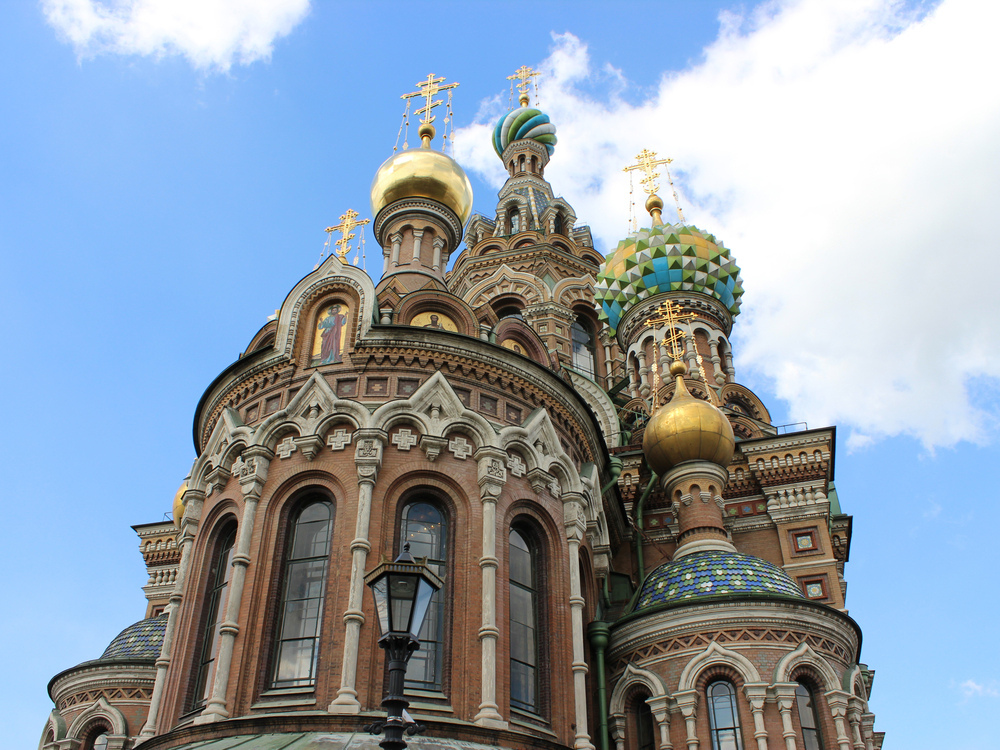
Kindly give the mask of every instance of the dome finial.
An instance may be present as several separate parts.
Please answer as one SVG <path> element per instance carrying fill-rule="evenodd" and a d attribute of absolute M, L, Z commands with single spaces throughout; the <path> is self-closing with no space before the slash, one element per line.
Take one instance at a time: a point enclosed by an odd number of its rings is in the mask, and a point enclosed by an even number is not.
<path fill-rule="evenodd" d="M 657 152 L 644 149 L 636 157 L 636 163 L 622 168 L 626 172 L 641 170 L 645 172 L 645 176 L 641 181 L 644 190 L 649 196 L 646 201 L 645 207 L 652 217 L 652 226 L 659 226 L 663 225 L 661 213 L 663 206 L 663 201 L 657 194 L 660 185 L 656 182 L 660 175 L 656 167 L 664 165 L 672 189 L 681 223 L 685 221 L 679 204 L 679 200 L 667 167 L 673 160 L 669 158 L 656 159 Z"/>
<path fill-rule="evenodd" d="M 540 72 L 534 70 L 528 66 L 523 65 L 513 74 L 507 77 L 508 80 L 518 79 L 519 103 L 521 107 L 527 107 L 530 101 L 529 90 L 529 86 L 533 84 L 535 86 L 536 96 L 537 98 L 537 83 L 534 79 L 540 76 Z"/>
<path fill-rule="evenodd" d="M 435 118 L 432 113 L 433 109 L 442 104 L 443 100 L 434 101 L 433 97 L 439 92 L 453 89 L 459 86 L 457 82 L 443 85 L 439 85 L 446 79 L 442 76 L 436 77 L 431 72 L 426 79 L 417 83 L 418 91 L 401 95 L 401 99 L 408 100 L 412 98 L 421 96 L 425 98 L 426 102 L 424 106 L 415 111 L 414 115 L 423 115 L 418 132 L 422 142 L 422 148 L 430 149 L 430 143 L 436 132 L 432 124 Z M 447 125 L 448 118 L 445 121 Z"/>
<path fill-rule="evenodd" d="M 519 103 L 518 108 L 510 110 L 501 117 L 494 128 L 493 137 L 493 145 L 498 156 L 503 158 L 503 154 L 508 145 L 517 141 L 533 141 L 544 146 L 548 156 L 552 155 L 557 140 L 555 127 L 548 116 L 539 109 L 530 107 L 529 88 L 534 86 L 537 101 L 538 88 L 536 79 L 541 73 L 523 65 L 506 79 L 511 80 L 511 98 L 513 98 L 514 79 L 518 79 Z"/>

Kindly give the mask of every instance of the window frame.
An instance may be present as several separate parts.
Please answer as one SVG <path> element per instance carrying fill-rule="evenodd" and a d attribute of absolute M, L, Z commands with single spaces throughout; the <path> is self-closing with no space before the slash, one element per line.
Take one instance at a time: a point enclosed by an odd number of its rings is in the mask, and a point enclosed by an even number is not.
<path fill-rule="evenodd" d="M 542 679 L 544 668 L 543 634 L 545 605 L 544 596 L 544 578 L 545 560 L 543 548 L 536 530 L 522 520 L 517 519 L 509 526 L 507 534 L 507 574 L 508 590 L 507 613 L 509 688 L 509 702 L 511 710 L 537 718 L 543 717 L 543 698 Z M 533 650 L 534 666 L 515 658 L 511 641 L 514 631 L 514 614 L 513 592 L 515 588 L 528 593 L 531 600 L 533 620 L 531 624 L 534 633 Z M 515 663 L 533 668 L 533 704 L 514 699 L 514 672 Z M 513 554 L 511 534 L 517 534 L 526 549 L 531 577 L 530 586 L 513 578 Z"/>
<path fill-rule="evenodd" d="M 795 693 L 800 735 L 804 750 L 824 750 L 821 727 L 818 714 L 816 710 L 816 692 L 811 685 L 798 679 Z M 807 708 L 811 716 L 813 726 L 807 727 L 803 719 L 803 708 Z M 808 700 L 808 704 L 804 707 L 802 701 L 803 696 Z M 807 737 L 811 737 L 815 741 L 811 744 Z M 806 695 L 801 695 L 800 690 L 804 691 Z"/>
<path fill-rule="evenodd" d="M 219 628 L 224 618 L 229 599 L 231 578 L 233 569 L 232 560 L 235 553 L 238 525 L 234 518 L 221 524 L 212 546 L 212 560 L 203 590 L 203 608 L 200 620 L 198 646 L 189 704 L 189 711 L 200 711 L 206 706 L 214 683 L 217 653 L 221 638 Z M 210 653 L 212 658 L 205 658 Z"/>
<path fill-rule="evenodd" d="M 729 750 L 730 745 L 721 745 L 720 736 L 723 732 L 732 732 L 735 739 L 735 750 L 743 750 L 742 735 L 742 728 L 739 713 L 739 706 L 738 695 L 735 684 L 727 678 L 714 679 L 705 686 L 706 709 L 709 725 L 709 730 L 712 750 Z M 713 689 L 718 686 L 725 686 L 729 692 L 730 706 L 734 724 L 720 728 L 714 701 L 716 697 L 712 695 Z"/>

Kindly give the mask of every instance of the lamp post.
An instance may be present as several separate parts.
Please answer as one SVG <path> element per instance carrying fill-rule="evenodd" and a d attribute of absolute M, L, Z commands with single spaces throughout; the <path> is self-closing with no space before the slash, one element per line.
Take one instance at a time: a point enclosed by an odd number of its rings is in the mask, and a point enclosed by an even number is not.
<path fill-rule="evenodd" d="M 385 722 L 377 722 L 365 728 L 375 734 L 385 731 L 385 738 L 379 743 L 383 750 L 403 750 L 407 747 L 403 737 L 407 724 L 402 715 L 409 704 L 403 695 L 406 666 L 412 654 L 420 645 L 418 637 L 433 594 L 441 588 L 443 581 L 424 565 L 415 562 L 409 552 L 409 543 L 392 563 L 382 563 L 365 576 L 365 582 L 371 589 L 374 597 L 381 635 L 377 644 L 386 651 L 389 676 L 387 695 L 381 703 L 388 713 Z"/>

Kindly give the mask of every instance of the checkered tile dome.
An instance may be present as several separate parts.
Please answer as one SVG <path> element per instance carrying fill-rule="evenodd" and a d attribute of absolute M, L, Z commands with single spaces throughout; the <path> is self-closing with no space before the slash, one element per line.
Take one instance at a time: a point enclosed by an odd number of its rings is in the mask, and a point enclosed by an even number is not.
<path fill-rule="evenodd" d="M 549 116 L 537 109 L 522 106 L 507 113 L 501 117 L 494 128 L 493 137 L 493 144 L 497 155 L 501 156 L 507 145 L 517 140 L 526 139 L 534 140 L 544 145 L 550 157 L 557 141 L 555 125 L 551 123 Z"/>
<path fill-rule="evenodd" d="M 720 598 L 735 595 L 772 596 L 805 598 L 798 586 L 783 569 L 758 557 L 725 551 L 706 551 L 691 554 L 659 566 L 645 580 L 634 610 L 639 611 L 663 604 L 699 599 Z"/>
<path fill-rule="evenodd" d="M 714 297 L 727 307 L 734 317 L 739 313 L 743 290 L 740 272 L 728 249 L 712 235 L 691 225 L 673 224 L 641 229 L 621 241 L 613 252 L 607 255 L 597 277 L 595 301 L 602 307 L 598 318 L 606 322 L 613 336 L 625 311 L 640 301 L 661 292 L 678 291 L 700 292 Z"/>
<path fill-rule="evenodd" d="M 167 613 L 154 617 L 142 620 L 128 627 L 112 640 L 102 655 L 100 659 L 155 659 L 159 657 L 167 621 Z"/>

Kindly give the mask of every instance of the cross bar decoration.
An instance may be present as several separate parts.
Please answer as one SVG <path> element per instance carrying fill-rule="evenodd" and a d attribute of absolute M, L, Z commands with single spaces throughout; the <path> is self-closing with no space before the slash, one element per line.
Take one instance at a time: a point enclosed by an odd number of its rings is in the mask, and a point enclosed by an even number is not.
<path fill-rule="evenodd" d="M 688 321 L 694 316 L 690 313 L 683 313 L 676 301 L 670 300 L 653 309 L 650 316 L 643 322 L 647 325 L 653 327 L 665 324 L 669 332 L 665 338 L 657 342 L 657 346 L 667 346 L 672 359 L 676 361 L 681 359 L 683 352 L 681 344 L 685 334 L 675 329 L 678 324 Z"/>
<path fill-rule="evenodd" d="M 351 232 L 355 227 L 367 225 L 370 221 L 370 219 L 357 220 L 359 213 L 349 208 L 345 213 L 340 216 L 340 224 L 328 227 L 324 230 L 329 234 L 335 231 L 342 232 L 342 237 L 334 243 L 337 247 L 336 252 L 343 263 L 347 256 L 351 249 L 349 242 L 357 236 Z"/>
<path fill-rule="evenodd" d="M 453 89 L 459 86 L 457 82 L 443 85 L 439 85 L 446 79 L 442 76 L 436 77 L 431 72 L 425 80 L 417 83 L 418 91 L 401 95 L 401 99 L 405 100 L 421 96 L 425 97 L 426 105 L 415 112 L 416 115 L 423 115 L 421 122 L 429 125 L 436 118 L 431 114 L 433 109 L 442 104 L 443 100 L 434 101 L 433 97 L 441 91 Z"/>
<path fill-rule="evenodd" d="M 650 195 L 654 194 L 659 190 L 659 186 L 655 181 L 661 174 L 656 170 L 656 166 L 672 164 L 672 159 L 668 158 L 664 159 L 656 159 L 658 153 L 644 148 L 636 157 L 636 164 L 624 167 L 622 171 L 627 172 L 637 170 L 641 170 L 646 173 L 644 178 L 640 181 L 645 192 Z"/>
<path fill-rule="evenodd" d="M 507 80 L 519 79 L 519 83 L 517 85 L 520 97 L 526 97 L 528 92 L 529 86 L 533 78 L 540 76 L 540 72 L 532 69 L 528 66 L 523 65 L 515 71 L 513 75 L 507 76 Z"/>

